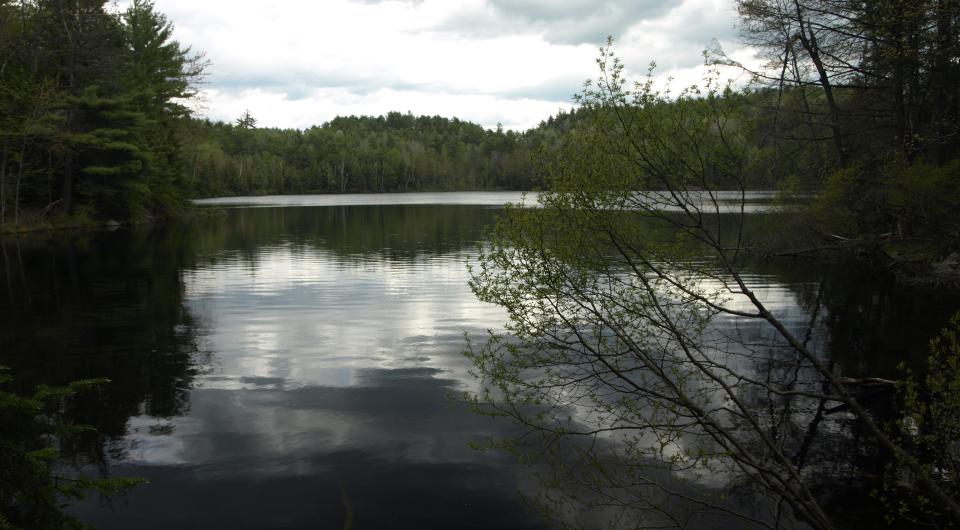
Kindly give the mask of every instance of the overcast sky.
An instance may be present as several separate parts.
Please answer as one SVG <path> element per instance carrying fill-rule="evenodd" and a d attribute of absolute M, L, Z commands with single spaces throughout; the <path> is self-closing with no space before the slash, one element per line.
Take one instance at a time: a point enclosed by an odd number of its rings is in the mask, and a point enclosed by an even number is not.
<path fill-rule="evenodd" d="M 261 126 L 306 128 L 340 115 L 381 115 L 392 110 L 460 118 L 493 128 L 498 123 L 515 130 L 529 129 L 561 108 L 568 109 L 585 79 L 595 77 L 597 51 L 609 34 L 617 40 L 616 49 L 635 75 L 642 75 L 650 61 L 657 61 L 659 75 L 675 77 L 677 86 L 699 79 L 703 51 L 715 38 L 727 52 L 747 60 L 748 50 L 737 51 L 736 17 L 731 0 L 288 0 L 277 1 L 217 0 L 155 0 L 156 8 L 174 21 L 177 39 L 204 53 L 211 62 L 204 88 L 206 118 L 233 121 L 248 108 Z"/>

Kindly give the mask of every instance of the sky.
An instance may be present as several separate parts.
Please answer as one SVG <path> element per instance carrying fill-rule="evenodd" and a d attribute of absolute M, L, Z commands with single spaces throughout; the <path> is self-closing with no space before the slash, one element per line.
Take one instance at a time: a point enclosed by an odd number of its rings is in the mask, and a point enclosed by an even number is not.
<path fill-rule="evenodd" d="M 461 118 L 493 129 L 498 123 L 509 129 L 524 130 L 573 105 L 572 96 L 580 90 L 585 80 L 596 77 L 596 56 L 609 35 L 615 39 L 615 50 L 625 63 L 631 80 L 644 76 L 651 61 L 655 61 L 657 78 L 679 88 L 702 78 L 703 50 L 718 43 L 728 54 L 742 61 L 751 62 L 752 52 L 738 44 L 735 11 L 731 0 L 280 0 L 268 1 L 228 0 L 155 0 L 155 7 L 173 21 L 176 39 L 204 53 L 210 62 L 202 89 L 201 117 L 232 122 L 248 109 L 261 127 L 304 128 L 324 123 L 339 115 L 381 115 L 393 111 Z"/>

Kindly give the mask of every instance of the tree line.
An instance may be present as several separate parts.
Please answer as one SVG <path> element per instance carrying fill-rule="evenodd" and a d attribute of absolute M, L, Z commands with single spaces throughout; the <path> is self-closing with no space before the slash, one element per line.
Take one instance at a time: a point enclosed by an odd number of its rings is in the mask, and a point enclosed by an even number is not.
<path fill-rule="evenodd" d="M 568 121 L 564 113 L 532 131 L 519 132 L 497 128 L 492 130 L 473 123 L 436 116 L 415 116 L 410 113 L 391 112 L 383 116 L 354 116 L 340 117 L 305 130 L 256 127 L 256 119 L 247 112 L 233 123 L 194 120 L 188 124 L 182 154 L 192 196 L 249 195 L 259 194 L 492 190 L 529 190 L 543 185 L 535 166 L 536 156 L 558 136 L 556 123 Z"/>
<path fill-rule="evenodd" d="M 383 116 L 340 117 L 305 130 L 261 128 L 248 112 L 231 123 L 194 119 L 189 108 L 206 64 L 202 56 L 172 38 L 173 24 L 147 0 L 136 0 L 123 12 L 111 12 L 106 1 L 2 0 L 0 12 L 0 224 L 52 218 L 142 220 L 180 210 L 189 198 L 240 194 L 378 192 L 544 188 L 549 186 L 545 167 L 594 120 L 589 116 L 614 110 L 581 106 L 568 113 L 562 111 L 528 131 L 491 130 L 462 120 L 391 112 Z M 955 177 L 960 136 L 960 73 L 957 3 L 948 0 L 847 2 L 843 0 L 739 0 L 744 41 L 760 50 L 768 61 L 748 87 L 717 94 L 737 107 L 726 127 L 743 132 L 749 147 L 762 155 L 744 175 L 749 186 L 817 193 L 822 230 L 847 238 L 957 234 L 958 224 L 949 213 L 960 190 Z M 743 67 L 717 51 L 709 56 L 715 64 Z M 721 184 L 722 174 L 714 168 L 711 185 Z M 676 104 L 668 96 L 655 103 L 666 107 Z"/>
<path fill-rule="evenodd" d="M 105 0 L 36 0 L 24 1 L 0 0 L 0 226 L 31 224 L 75 225 L 107 221 L 140 222 L 181 212 L 191 198 L 240 194 L 382 192 L 514 189 L 533 189 L 543 184 L 536 170 L 537 154 L 553 145 L 572 119 L 562 112 L 532 131 L 491 130 L 462 120 L 395 112 L 376 117 L 340 117 L 305 130 L 260 128 L 249 111 L 232 123 L 195 119 L 190 108 L 207 65 L 204 56 L 173 39 L 173 23 L 148 0 L 135 0 L 125 11 L 115 12 Z"/>
<path fill-rule="evenodd" d="M 874 476 L 878 494 L 895 499 L 890 521 L 945 526 L 960 524 L 956 417 L 960 417 L 957 319 L 930 349 L 930 373 L 895 381 L 838 372 L 811 338 L 820 316 L 815 309 L 807 323 L 788 322 L 754 292 L 743 265 L 752 244 L 742 219 L 726 220 L 713 190 L 777 188 L 810 196 L 809 223 L 797 228 L 821 246 L 825 241 L 874 250 L 897 263 L 924 246 L 942 255 L 960 249 L 960 152 L 960 3 L 955 1 L 739 0 L 744 39 L 766 54 L 768 62 L 748 88 L 719 87 L 715 76 L 674 96 L 625 81 L 622 66 L 609 48 L 602 50 L 600 79 L 581 93 L 579 107 L 526 132 L 492 131 L 458 120 L 393 113 L 380 117 L 343 117 L 304 131 L 259 128 L 249 112 L 232 124 L 192 120 L 186 105 L 203 70 L 203 58 L 171 39 L 171 23 L 146 0 L 135 0 L 125 13 L 110 13 L 102 0 L 0 2 L 0 220 L 18 222 L 24 213 L 138 220 L 175 211 L 192 195 L 518 188 L 546 187 L 539 209 L 508 208 L 471 281 L 477 297 L 510 310 L 509 337 L 496 335 L 469 354 L 485 391 L 463 396 L 482 412 L 519 419 L 525 436 L 499 445 L 528 457 L 555 457 L 559 491 L 547 504 L 621 508 L 631 528 L 648 516 L 649 524 L 682 526 L 670 504 L 695 502 L 701 510 L 757 527 L 790 527 L 795 519 L 817 528 L 837 528 L 845 522 L 814 479 L 837 448 L 823 432 L 841 433 L 864 444 L 848 453 L 882 462 Z M 686 473 L 735 477 L 731 489 L 751 488 L 766 502 L 741 510 L 709 492 L 673 493 L 659 479 Z M 867 399 L 876 385 L 900 394 L 900 410 L 887 414 Z M 720 334 L 712 322 L 725 318 L 742 319 L 750 330 Z M 718 52 L 711 57 L 719 65 L 738 65 Z"/>
<path fill-rule="evenodd" d="M 134 0 L 124 12 L 111 12 L 104 0 L 0 1 L 0 222 L 21 223 L 23 213 L 72 216 L 76 219 L 100 217 L 134 221 L 180 208 L 185 200 L 178 162 L 180 130 L 189 111 L 184 104 L 196 93 L 195 82 L 203 72 L 204 58 L 172 39 L 172 23 L 147 0 Z"/>

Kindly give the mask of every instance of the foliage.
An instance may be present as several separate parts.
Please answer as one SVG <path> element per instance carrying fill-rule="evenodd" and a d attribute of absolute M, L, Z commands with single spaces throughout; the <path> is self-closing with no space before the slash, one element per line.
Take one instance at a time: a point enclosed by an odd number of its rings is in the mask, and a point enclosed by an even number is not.
<path fill-rule="evenodd" d="M 863 163 L 856 163 L 829 173 L 820 192 L 812 204 L 812 212 L 821 230 L 847 238 L 860 238 L 865 245 L 879 245 L 885 241 L 914 242 L 929 248 L 933 254 L 946 254 L 960 247 L 960 228 L 955 213 L 960 206 L 960 181 L 956 177 L 960 168 L 960 159 L 939 166 L 918 161 L 911 164 L 895 159 L 886 163 L 869 166 Z"/>
<path fill-rule="evenodd" d="M 875 251 L 881 238 L 923 241 L 928 253 L 944 255 L 957 246 L 956 224 L 948 212 L 958 209 L 956 167 L 960 150 L 960 94 L 955 89 L 960 79 L 960 25 L 960 6 L 957 2 L 880 0 L 865 2 L 837 2 L 830 0 L 737 0 L 743 38 L 767 58 L 766 67 L 752 71 L 757 88 L 767 96 L 758 102 L 768 117 L 760 119 L 779 158 L 791 167 L 802 168 L 804 175 L 786 176 L 806 183 L 805 192 L 819 195 L 812 208 L 819 230 L 844 237 Z M 721 55 L 715 59 L 724 64 L 737 64 Z"/>
<path fill-rule="evenodd" d="M 233 124 L 191 121 L 181 158 L 184 162 L 183 173 L 191 176 L 191 193 L 196 196 L 321 192 L 383 192 L 511 189 L 528 190 L 542 185 L 533 172 L 533 154 L 555 135 L 553 125 L 544 124 L 540 130 L 523 133 L 500 130 L 486 130 L 477 124 L 435 116 L 414 116 L 409 113 L 391 112 L 383 117 L 340 117 L 305 130 L 256 128 L 256 119 L 247 112 Z"/>
<path fill-rule="evenodd" d="M 737 0 L 744 40 L 758 48 L 768 60 L 767 68 L 754 72 L 757 81 L 776 90 L 779 96 L 771 110 L 787 121 L 805 125 L 799 129 L 778 128 L 782 138 L 807 136 L 809 142 L 817 138 L 835 151 L 832 162 L 840 165 L 860 159 L 880 160 L 894 153 L 911 162 L 919 159 L 938 164 L 957 156 L 958 95 L 954 89 L 960 72 L 956 59 L 960 46 L 956 22 L 960 17 L 960 6 L 954 2 L 927 0 L 906 3 L 898 0 L 875 0 L 868 2 L 838 2 L 830 0 Z"/>
<path fill-rule="evenodd" d="M 889 224 L 884 221 L 880 207 L 882 203 L 882 192 L 867 174 L 869 170 L 860 163 L 833 171 L 825 178 L 822 189 L 813 203 L 813 211 L 822 229 L 830 233 L 849 238 L 875 230 L 889 228 Z"/>
<path fill-rule="evenodd" d="M 61 2 L 35 1 L 0 3 L 0 32 L 3 36 L 4 69 L 0 69 L 0 223 L 21 224 L 21 213 L 49 219 L 58 212 L 69 216 L 86 211 L 101 219 L 142 221 L 151 215 L 164 215 L 182 207 L 184 201 L 177 164 L 180 138 L 179 126 L 190 113 L 185 105 L 195 94 L 195 85 L 205 65 L 201 57 L 172 39 L 172 24 L 146 0 L 135 0 L 124 13 L 109 13 L 105 0 L 83 0 L 68 6 Z"/>
<path fill-rule="evenodd" d="M 145 484 L 145 480 L 134 478 L 114 478 L 96 479 L 74 474 L 60 461 L 59 447 L 71 439 L 92 432 L 92 427 L 70 423 L 65 419 L 64 410 L 75 395 L 90 391 L 109 381 L 101 379 L 74 381 L 63 387 L 38 386 L 31 395 L 22 395 L 0 388 L 0 429 L 4 434 L 0 441 L 0 528 L 85 528 L 82 522 L 65 513 L 62 508 L 63 499 L 82 499 L 91 491 L 107 497 L 113 497 L 133 487 Z M 14 380 L 6 367 L 0 367 L 0 385 L 8 385 Z"/>
<path fill-rule="evenodd" d="M 797 519 L 820 529 L 835 526 L 814 481 L 837 451 L 824 432 L 852 434 L 853 425 L 880 449 L 906 459 L 910 452 L 880 429 L 874 412 L 857 398 L 856 381 L 848 382 L 809 345 L 809 331 L 774 314 L 743 273 L 744 249 L 751 245 L 744 223 L 749 175 L 762 170 L 763 151 L 756 147 L 754 130 L 742 121 L 744 100 L 708 79 L 703 89 L 689 88 L 670 101 L 646 82 L 631 85 L 622 76 L 623 67 L 607 47 L 599 58 L 600 80 L 588 86 L 579 99 L 595 120 L 567 138 L 558 158 L 548 164 L 550 191 L 540 195 L 538 208 L 509 208 L 473 272 L 472 287 L 479 299 L 502 306 L 510 317 L 504 334 L 493 334 L 484 346 L 468 352 L 482 389 L 464 396 L 482 413 L 513 418 L 523 430 L 517 438 L 491 442 L 520 456 L 549 464 L 541 505 L 571 527 L 599 519 L 629 527 L 707 525 L 705 517 L 732 518 L 738 526 L 789 528 Z M 928 476 L 914 475 L 903 482 L 908 491 L 931 491 L 946 517 L 958 517 L 957 503 Z M 827 414 L 828 404 L 847 414 Z"/>
<path fill-rule="evenodd" d="M 899 388 L 902 405 L 901 418 L 893 431 L 901 438 L 901 443 L 912 448 L 910 457 L 916 460 L 922 472 L 955 498 L 960 498 L 960 387 L 960 313 L 956 313 L 946 328 L 930 344 L 930 354 L 925 374 L 921 379 L 908 371 Z M 898 516 L 907 517 L 936 525 L 947 525 L 934 500 L 925 492 L 902 491 L 900 480 L 891 480 L 887 489 L 880 494 L 895 502 L 888 503 Z M 895 478 L 915 472 L 907 462 L 900 461 L 890 472 Z"/>
<path fill-rule="evenodd" d="M 887 173 L 883 186 L 885 203 L 895 218 L 899 235 L 930 238 L 938 240 L 938 244 L 948 250 L 956 250 L 960 243 L 960 222 L 955 214 L 960 208 L 960 181 L 957 177 L 960 172 L 960 159 L 955 159 L 949 163 L 941 165 L 918 163 L 910 165 L 899 165 Z"/>

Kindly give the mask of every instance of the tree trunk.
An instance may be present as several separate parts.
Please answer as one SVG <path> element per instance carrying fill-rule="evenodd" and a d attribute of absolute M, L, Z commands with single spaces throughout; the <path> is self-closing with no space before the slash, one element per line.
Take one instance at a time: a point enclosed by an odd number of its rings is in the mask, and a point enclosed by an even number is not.
<path fill-rule="evenodd" d="M 5 190 L 6 170 L 8 154 L 7 149 L 7 140 L 5 137 L 4 140 L 2 150 L 0 150 L 0 224 L 5 223 L 6 203 Z"/>
<path fill-rule="evenodd" d="M 238 184 L 244 187 L 242 188 L 246 190 L 246 186 L 245 186 L 243 181 L 244 163 L 244 158 L 242 155 L 240 158 L 240 164 L 238 178 Z"/>
<path fill-rule="evenodd" d="M 53 201 L 53 170 L 52 172 L 53 164 L 52 165 L 53 157 L 53 152 L 52 148 L 48 148 L 48 156 L 46 169 L 47 177 L 47 204 L 51 204 Z"/>
<path fill-rule="evenodd" d="M 955 37 L 954 16 L 957 10 L 957 2 L 953 0 L 938 0 L 936 6 L 936 50 L 933 65 L 934 71 L 933 96 L 937 139 L 933 156 L 935 164 L 944 164 L 954 153 L 952 147 L 958 143 L 952 138 L 950 123 L 955 123 L 958 117 L 958 108 L 957 85 L 960 80 L 956 79 L 957 66 L 952 61 L 955 51 Z"/>
<path fill-rule="evenodd" d="M 63 0 L 57 0 L 56 9 L 63 28 L 67 43 L 67 58 L 66 71 L 67 75 L 66 92 L 71 95 L 75 96 L 79 95 L 77 84 L 78 56 L 78 44 L 74 34 L 71 30 L 67 12 L 63 4 Z M 69 146 L 65 155 L 62 189 L 62 206 L 64 211 L 68 216 L 72 211 L 73 202 L 74 166 L 74 154 Z M 63 131 L 67 133 L 74 132 L 76 118 L 72 109 L 68 109 L 66 115 L 66 121 Z M 76 16 L 79 30 L 79 11 Z"/>
<path fill-rule="evenodd" d="M 25 151 L 27 143 L 27 139 L 25 136 L 21 144 L 19 164 L 15 184 L 14 220 L 15 226 L 19 226 L 19 212 L 20 190 L 24 169 L 24 165 Z"/>
<path fill-rule="evenodd" d="M 73 154 L 69 152 L 65 156 L 64 165 L 63 187 L 62 194 L 62 204 L 64 212 L 69 215 L 72 211 L 73 188 L 73 175 L 74 167 Z"/>
<path fill-rule="evenodd" d="M 840 123 L 840 115 L 838 106 L 833 92 L 833 88 L 819 51 L 814 30 L 804 22 L 802 9 L 798 0 L 794 0 L 797 18 L 799 25 L 799 37 L 801 42 L 815 66 L 828 106 L 830 117 L 830 127 L 832 132 L 834 147 L 836 153 L 838 165 L 843 166 L 845 161 Z"/>
<path fill-rule="evenodd" d="M 24 265 L 20 242 L 20 238 L 15 238 L 15 245 L 17 256 L 18 268 L 20 273 L 20 277 L 24 290 L 24 299 L 29 306 L 32 301 L 32 299 Z"/>
<path fill-rule="evenodd" d="M 4 270 L 6 282 L 6 289 L 9 302 L 13 305 L 13 300 L 14 292 L 12 287 L 11 270 L 11 266 L 7 251 L 6 241 L 0 238 L 0 251 L 2 249 Z"/>

